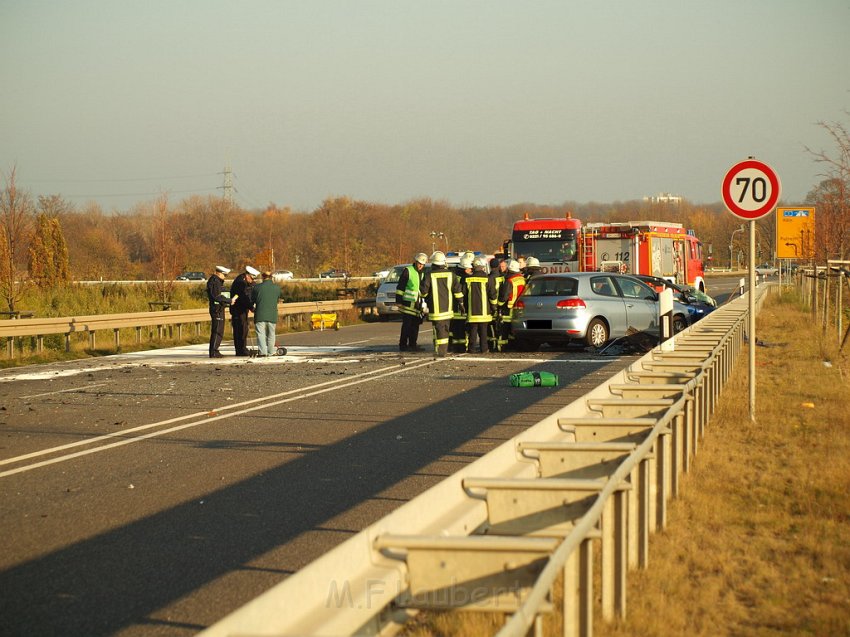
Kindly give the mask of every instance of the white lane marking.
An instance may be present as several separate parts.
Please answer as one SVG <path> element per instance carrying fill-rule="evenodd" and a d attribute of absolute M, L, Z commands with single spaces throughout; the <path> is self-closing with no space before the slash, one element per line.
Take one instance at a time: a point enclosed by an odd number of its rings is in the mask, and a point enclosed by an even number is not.
<path fill-rule="evenodd" d="M 121 431 L 85 439 L 11 458 L 0 460 L 0 466 L 60 451 L 71 448 L 95 443 L 109 438 L 122 437 L 127 434 L 202 416 L 207 416 L 211 413 L 228 411 L 266 400 L 270 400 L 300 392 L 306 389 L 315 388 L 342 382 L 348 379 L 335 379 L 304 388 L 290 390 L 273 395 L 260 397 L 237 403 L 177 417 L 154 423 L 142 425 Z M 387 367 L 381 368 L 372 372 L 364 372 L 353 375 L 352 379 L 371 374 L 376 374 L 399 367 L 399 365 L 394 365 Z"/>
<path fill-rule="evenodd" d="M 41 397 L 55 394 L 86 390 L 91 388 L 96 387 L 104 386 L 109 384 L 108 382 L 104 382 L 80 387 L 57 390 L 50 392 L 46 392 L 38 394 L 23 396 L 19 397 L 22 399 L 25 399 Z"/>
<path fill-rule="evenodd" d="M 371 341 L 371 339 L 365 339 L 367 340 L 362 340 L 349 342 L 340 344 L 340 345 L 344 346 L 348 346 L 352 345 L 359 344 L 367 343 Z"/>
<path fill-rule="evenodd" d="M 406 371 L 413 370 L 433 364 L 436 361 L 430 360 L 421 363 L 403 366 L 397 365 L 373 372 L 358 374 L 353 377 L 372 375 L 368 378 L 362 378 L 303 394 L 251 407 L 228 414 L 215 415 L 196 422 L 192 422 L 111 443 L 90 449 L 80 451 L 9 470 L 0 473 L 0 478 L 80 457 L 119 447 L 215 421 L 242 415 L 271 407 L 376 380 Z M 127 431 L 137 431 L 199 416 L 208 416 L 209 411 L 141 426 L 130 430 L 69 444 L 11 459 L 3 460 L 0 464 L 6 464 L 12 461 L 25 459 L 82 444 L 88 444 L 103 439 L 126 435 Z M 221 408 L 222 411 L 262 400 L 268 400 L 269 396 Z M 279 394 L 279 396 L 323 386 L 328 382 Z M 385 370 L 393 370 L 385 373 L 379 373 Z"/>

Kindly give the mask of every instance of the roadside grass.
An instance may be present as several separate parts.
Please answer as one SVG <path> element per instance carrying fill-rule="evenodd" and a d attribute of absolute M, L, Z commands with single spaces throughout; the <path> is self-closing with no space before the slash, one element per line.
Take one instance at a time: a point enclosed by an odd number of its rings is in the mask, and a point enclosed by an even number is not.
<path fill-rule="evenodd" d="M 750 422 L 747 353 L 740 357 L 702 440 L 690 473 L 682 477 L 679 498 L 669 503 L 667 529 L 651 536 L 649 569 L 628 574 L 627 618 L 608 624 L 601 620 L 598 565 L 594 578 L 595 604 L 594 633 L 597 637 L 759 635 L 850 635 L 850 390 L 850 362 L 811 320 L 794 292 L 771 297 L 758 315 L 757 338 L 767 346 L 757 348 L 756 421 Z M 411 637 L 493 635 L 505 619 L 501 615 L 457 613 L 423 613 L 403 629 Z M 544 635 L 561 635 L 560 617 L 544 617 Z M 560 608 L 560 592 L 557 586 L 553 596 L 556 608 Z M 598 542 L 594 562 L 599 565 Z"/>
<path fill-rule="evenodd" d="M 603 637 L 690 635 L 850 635 L 850 363 L 800 308 L 799 299 L 791 292 L 769 300 L 758 316 L 757 338 L 769 346 L 757 348 L 755 423 L 749 420 L 749 396 L 746 357 L 739 360 L 707 430 L 691 473 L 684 477 L 680 497 L 670 503 L 667 529 L 651 538 L 649 569 L 629 574 L 627 619 L 608 625 L 597 619 L 594 634 Z"/>

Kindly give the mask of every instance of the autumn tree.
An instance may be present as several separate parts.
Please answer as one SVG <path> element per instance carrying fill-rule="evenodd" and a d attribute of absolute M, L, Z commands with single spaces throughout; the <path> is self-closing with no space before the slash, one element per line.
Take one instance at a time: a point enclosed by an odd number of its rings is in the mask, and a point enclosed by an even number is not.
<path fill-rule="evenodd" d="M 21 298 L 29 281 L 28 274 L 25 267 L 28 243 L 34 210 L 31 198 L 27 192 L 19 190 L 16 185 L 16 167 L 13 167 L 5 180 L 6 184 L 0 196 L 0 270 L 0 294 L 5 301 L 9 311 L 15 311 L 16 305 Z"/>
<path fill-rule="evenodd" d="M 41 287 L 50 287 L 65 284 L 70 281 L 70 274 L 68 250 L 58 217 L 52 216 L 41 210 L 37 215 L 35 223 L 35 228 L 29 247 L 28 254 L 29 274 L 34 283 Z"/>

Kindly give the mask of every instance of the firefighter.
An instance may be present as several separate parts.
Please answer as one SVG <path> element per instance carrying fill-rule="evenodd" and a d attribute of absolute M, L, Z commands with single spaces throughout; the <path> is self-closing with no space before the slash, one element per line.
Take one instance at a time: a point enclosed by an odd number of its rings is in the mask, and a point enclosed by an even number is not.
<path fill-rule="evenodd" d="M 455 273 L 447 269 L 445 253 L 437 251 L 430 256 L 431 270 L 424 278 L 420 292 L 428 307 L 428 317 L 432 324 L 435 357 L 446 357 L 449 343 L 449 325 L 454 312 L 455 294 L 462 295 Z"/>
<path fill-rule="evenodd" d="M 413 257 L 413 262 L 402 271 L 395 292 L 396 299 L 402 318 L 399 346 L 399 351 L 416 351 L 420 349 L 417 344 L 419 329 L 422 319 L 422 315 L 420 289 L 423 276 L 423 270 L 428 258 L 425 253 L 418 253 Z"/>
<path fill-rule="evenodd" d="M 527 283 L 530 278 L 535 275 L 540 273 L 541 267 L 539 261 L 536 257 L 531 256 L 527 258 L 524 270 L 524 277 Z"/>
<path fill-rule="evenodd" d="M 488 326 L 488 343 L 490 351 L 501 351 L 501 307 L 498 302 L 500 291 L 505 279 L 503 270 L 505 262 L 497 258 L 492 258 L 489 264 L 490 270 L 488 277 L 492 284 L 495 290 L 495 298 L 492 302 L 491 313 L 492 319 Z"/>
<path fill-rule="evenodd" d="M 488 329 L 492 319 L 491 308 L 496 302 L 496 294 L 495 281 L 489 278 L 486 271 L 487 261 L 482 257 L 474 259 L 472 272 L 463 280 L 462 284 L 467 315 L 466 329 L 467 333 L 467 351 L 471 353 L 477 349 L 480 353 L 488 353 L 489 349 L 488 338 Z"/>
<path fill-rule="evenodd" d="M 525 279 L 522 274 L 519 262 L 515 260 L 511 260 L 508 265 L 507 269 L 508 273 L 503 288 L 500 303 L 502 306 L 502 349 L 510 348 L 513 344 L 514 336 L 512 331 L 511 322 L 514 307 L 525 286 Z"/>
<path fill-rule="evenodd" d="M 209 310 L 211 318 L 211 331 L 209 345 L 209 358 L 219 358 L 223 356 L 220 352 L 219 348 L 223 338 L 225 321 L 225 307 L 230 306 L 231 300 L 223 292 L 223 283 L 226 275 L 230 272 L 229 268 L 222 266 L 216 266 L 213 275 L 208 279 L 206 288 L 209 304 Z"/>
<path fill-rule="evenodd" d="M 260 272 L 252 266 L 246 266 L 245 271 L 236 277 L 231 287 L 231 297 L 232 301 L 230 309 L 236 356 L 250 356 L 247 346 L 248 326 L 248 313 L 253 310 L 253 304 L 251 300 L 251 293 L 255 277 L 259 276 Z"/>
<path fill-rule="evenodd" d="M 449 351 L 456 353 L 462 353 L 466 352 L 467 346 L 467 337 L 466 324 L 467 320 L 466 307 L 463 301 L 463 294 L 455 304 L 453 317 L 450 322 L 450 340 Z M 458 282 L 462 289 L 463 283 L 466 278 L 472 271 L 474 255 L 470 251 L 463 254 L 455 271 Z"/>

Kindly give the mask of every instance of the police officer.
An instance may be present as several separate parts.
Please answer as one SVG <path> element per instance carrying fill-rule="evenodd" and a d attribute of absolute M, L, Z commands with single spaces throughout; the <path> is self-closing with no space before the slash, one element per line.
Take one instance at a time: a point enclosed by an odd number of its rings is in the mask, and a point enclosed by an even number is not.
<path fill-rule="evenodd" d="M 467 333 L 467 352 L 479 351 L 487 354 L 489 350 L 488 337 L 488 328 L 492 319 L 491 308 L 496 302 L 496 295 L 495 282 L 489 278 L 486 271 L 487 261 L 483 257 L 479 257 L 474 260 L 471 272 L 463 281 L 464 298 L 467 315 L 466 329 Z"/>
<path fill-rule="evenodd" d="M 422 317 L 420 289 L 422 281 L 424 267 L 428 259 L 427 255 L 423 253 L 417 253 L 414 257 L 412 263 L 401 272 L 395 294 L 402 320 L 399 345 L 399 351 L 416 351 L 420 349 L 417 344 L 419 329 Z"/>
<path fill-rule="evenodd" d="M 223 284 L 226 275 L 230 272 L 229 268 L 220 265 L 215 267 L 215 271 L 207 282 L 206 288 L 209 304 L 209 310 L 211 318 L 211 331 L 209 345 L 209 358 L 219 358 L 223 356 L 219 350 L 220 345 L 223 338 L 225 317 L 225 307 L 230 306 L 231 300 L 223 292 Z"/>
<path fill-rule="evenodd" d="M 248 324 L 248 313 L 253 310 L 252 297 L 251 293 L 255 277 L 259 276 L 260 272 L 252 266 L 246 266 L 245 271 L 236 277 L 231 287 L 231 303 L 230 310 L 236 356 L 249 356 L 250 353 L 247 348 Z"/>
<path fill-rule="evenodd" d="M 450 322 L 453 316 L 456 299 L 463 295 L 454 272 L 447 269 L 445 253 L 437 251 L 430 256 L 431 270 L 423 279 L 421 293 L 428 306 L 428 317 L 432 324 L 434 348 L 436 357 L 445 357 L 448 351 Z"/>

